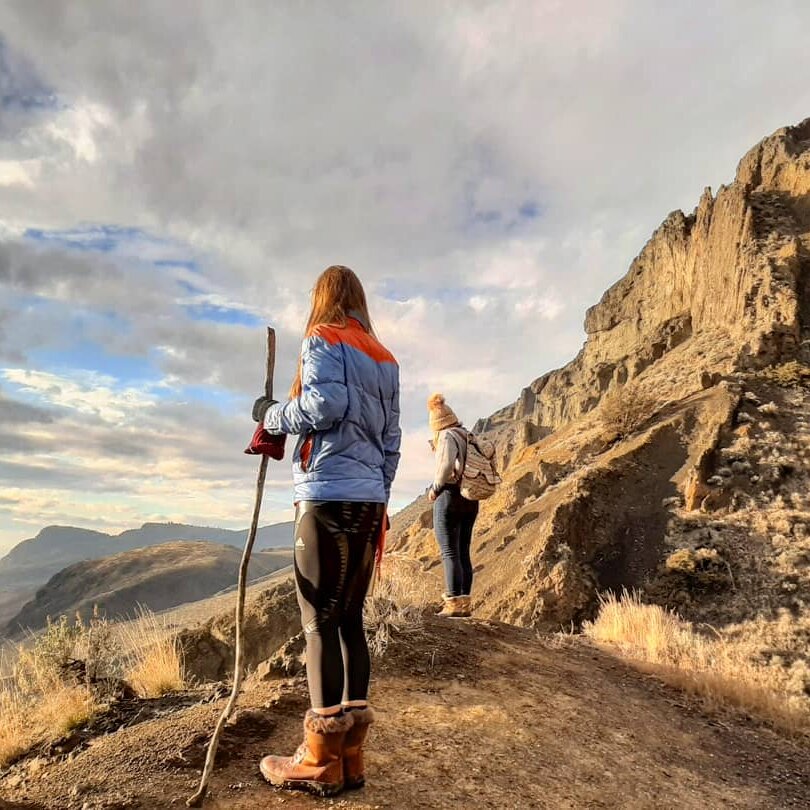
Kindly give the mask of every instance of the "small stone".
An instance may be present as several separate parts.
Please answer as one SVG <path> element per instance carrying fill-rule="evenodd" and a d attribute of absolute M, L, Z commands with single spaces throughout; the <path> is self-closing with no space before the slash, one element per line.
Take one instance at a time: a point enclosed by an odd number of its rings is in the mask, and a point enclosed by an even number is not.
<path fill-rule="evenodd" d="M 707 480 L 707 484 L 711 486 L 719 486 L 723 485 L 724 481 L 723 477 L 719 475 L 714 475 Z"/>
<path fill-rule="evenodd" d="M 749 414 L 744 412 L 737 415 L 737 419 L 738 423 L 743 424 L 750 424 L 755 421 L 753 417 Z"/>
<path fill-rule="evenodd" d="M 731 469 L 727 467 L 723 467 L 717 470 L 717 474 L 724 478 L 729 478 L 733 476 L 733 473 Z"/>
<path fill-rule="evenodd" d="M 736 461 L 731 464 L 731 469 L 734 474 L 742 474 L 746 473 L 750 471 L 751 467 L 750 463 L 746 461 Z"/>

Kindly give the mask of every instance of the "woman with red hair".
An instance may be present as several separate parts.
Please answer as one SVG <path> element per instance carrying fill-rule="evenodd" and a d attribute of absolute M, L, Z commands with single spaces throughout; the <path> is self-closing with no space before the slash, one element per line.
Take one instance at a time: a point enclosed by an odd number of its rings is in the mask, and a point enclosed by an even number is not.
<path fill-rule="evenodd" d="M 370 662 L 362 618 L 364 600 L 374 569 L 375 551 L 387 520 L 386 509 L 400 454 L 399 369 L 393 355 L 375 338 L 362 285 L 352 269 L 332 265 L 320 276 L 315 285 L 298 371 L 287 402 L 277 403 L 259 397 L 254 406 L 254 416 L 272 434 L 298 434 L 293 461 L 296 507 L 294 565 L 298 598 L 306 641 L 307 674 L 311 705 L 304 718 L 304 740 L 293 757 L 265 756 L 260 765 L 264 778 L 277 787 L 308 790 L 320 795 L 333 795 L 346 787 L 361 787 L 364 783 L 362 750 L 368 728 L 374 717 L 368 702 Z"/>

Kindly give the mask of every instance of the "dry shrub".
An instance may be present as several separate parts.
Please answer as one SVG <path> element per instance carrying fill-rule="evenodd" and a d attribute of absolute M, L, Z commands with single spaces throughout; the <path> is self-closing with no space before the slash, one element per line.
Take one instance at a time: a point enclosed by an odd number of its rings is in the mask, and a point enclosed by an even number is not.
<path fill-rule="evenodd" d="M 176 637 L 161 619 L 147 609 L 140 607 L 136 619 L 121 627 L 123 645 L 128 649 L 128 658 L 125 668 L 125 679 L 141 697 L 158 697 L 167 693 L 181 690 L 186 684 L 185 668 L 182 651 Z"/>
<path fill-rule="evenodd" d="M 161 621 L 148 611 L 140 610 L 137 620 L 120 626 L 109 622 L 96 612 L 87 623 L 78 617 L 72 622 L 62 615 L 58 620 L 49 620 L 45 631 L 17 647 L 8 658 L 16 660 L 7 666 L 12 675 L 0 683 L 0 767 L 7 765 L 36 745 L 58 739 L 77 727 L 84 725 L 106 707 L 123 673 L 140 695 L 152 697 L 181 688 L 184 684 L 182 657 L 178 646 Z"/>
<path fill-rule="evenodd" d="M 624 592 L 620 598 L 611 593 L 601 598 L 601 608 L 594 622 L 585 623 L 584 632 L 595 641 L 612 645 L 641 669 L 657 676 L 669 683 L 706 700 L 711 704 L 735 707 L 759 717 L 792 734 L 810 735 L 810 714 L 805 703 L 782 692 L 769 671 L 751 663 L 741 649 L 717 636 L 710 638 L 695 632 L 692 625 L 660 606 L 641 603 L 640 594 Z"/>
<path fill-rule="evenodd" d="M 762 379 L 776 384 L 782 387 L 789 388 L 799 386 L 810 386 L 810 367 L 798 361 L 794 360 L 779 365 L 771 366 L 762 370 L 758 375 Z"/>
<path fill-rule="evenodd" d="M 108 624 L 96 615 L 87 625 L 78 618 L 73 624 L 64 615 L 57 621 L 49 621 L 43 633 L 17 648 L 11 676 L 0 685 L 0 717 L 0 766 L 6 765 L 38 743 L 57 739 L 89 721 L 104 705 L 103 689 L 96 688 L 95 679 L 104 676 L 110 661 L 104 658 L 107 647 L 99 640 L 106 637 Z"/>
<path fill-rule="evenodd" d="M 600 419 L 603 431 L 603 437 L 605 441 L 613 441 L 624 438 L 630 435 L 652 416 L 656 409 L 656 401 L 648 395 L 637 384 L 629 384 L 622 387 L 616 388 L 605 395 L 602 399 L 600 405 Z"/>
<path fill-rule="evenodd" d="M 405 631 L 420 626 L 424 610 L 435 601 L 435 577 L 423 570 L 421 563 L 408 557 L 390 553 L 385 556 L 380 575 L 365 605 L 365 622 L 371 652 L 380 658 L 385 653 L 393 631 Z"/>
<path fill-rule="evenodd" d="M 0 768 L 13 761 L 31 747 L 34 741 L 31 734 L 30 726 L 27 720 L 28 714 L 26 707 L 22 704 L 19 694 L 13 688 L 2 688 L 0 692 L 0 738 Z"/>

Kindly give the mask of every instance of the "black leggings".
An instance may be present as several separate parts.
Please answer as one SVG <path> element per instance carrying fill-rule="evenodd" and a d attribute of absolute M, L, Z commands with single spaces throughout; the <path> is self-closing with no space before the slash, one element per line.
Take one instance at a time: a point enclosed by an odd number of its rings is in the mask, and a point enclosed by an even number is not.
<path fill-rule="evenodd" d="M 308 502 L 298 503 L 296 519 L 294 561 L 298 599 L 306 642 L 306 668 L 312 708 L 328 708 L 349 702 L 367 700 L 370 675 L 370 660 L 363 624 L 363 604 L 373 572 L 375 550 L 385 512 L 384 504 L 360 502 Z"/>

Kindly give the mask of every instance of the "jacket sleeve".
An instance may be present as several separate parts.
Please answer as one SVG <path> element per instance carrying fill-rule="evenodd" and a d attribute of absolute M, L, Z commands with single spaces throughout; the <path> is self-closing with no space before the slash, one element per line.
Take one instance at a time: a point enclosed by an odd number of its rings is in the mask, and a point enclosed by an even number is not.
<path fill-rule="evenodd" d="M 344 417 L 348 407 L 348 392 L 346 384 L 343 353 L 340 345 L 333 344 L 315 334 L 305 340 L 302 349 L 302 394 L 284 403 L 278 403 L 270 407 L 265 416 L 264 426 L 267 431 L 274 434 L 297 434 L 309 431 L 322 431 L 330 428 Z"/>
<path fill-rule="evenodd" d="M 433 486 L 434 491 L 438 492 L 444 485 L 457 481 L 456 463 L 461 457 L 461 449 L 455 437 L 448 429 L 440 431 L 438 444 L 435 455 L 436 459 L 436 465 Z"/>
<path fill-rule="evenodd" d="M 390 491 L 400 460 L 401 431 L 400 419 L 399 371 L 397 367 L 395 388 L 386 415 L 386 422 L 383 436 L 384 464 L 383 470 L 386 499 L 390 498 Z"/>

